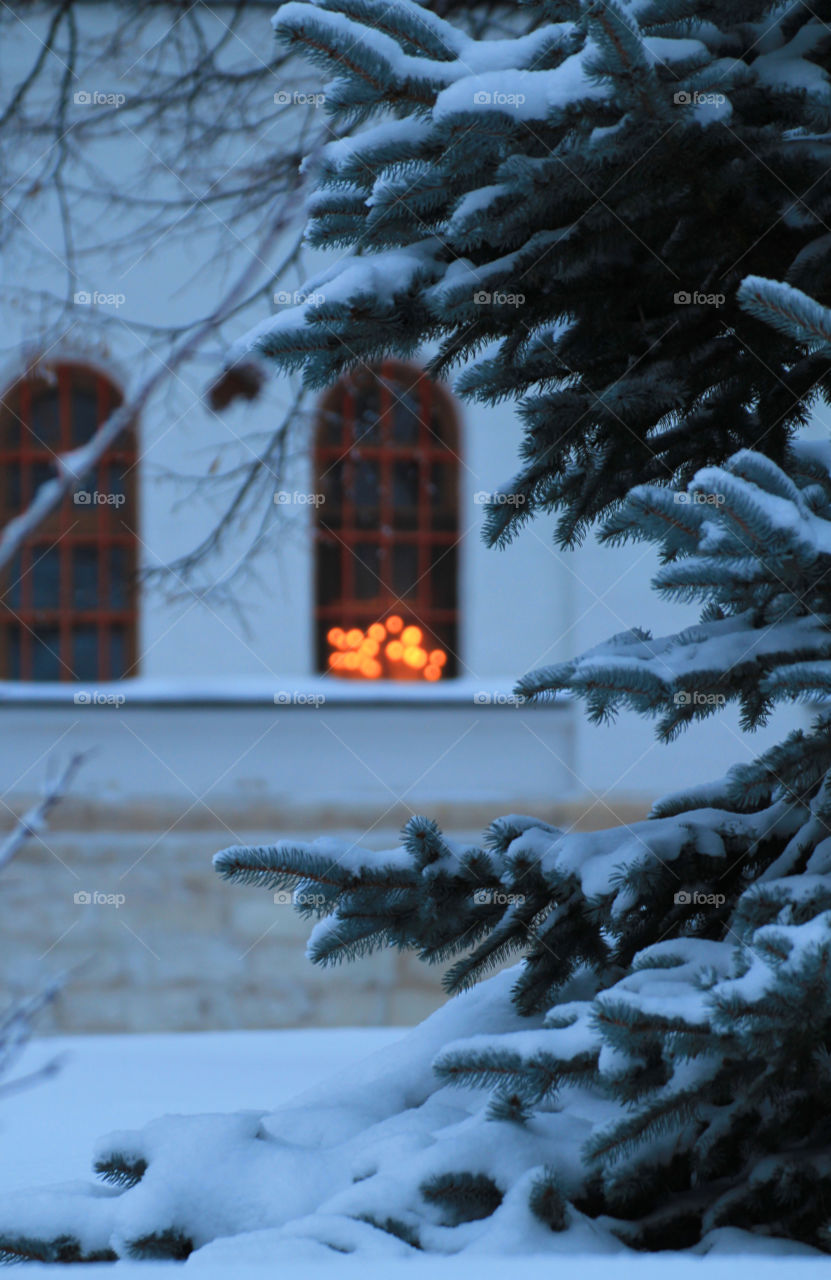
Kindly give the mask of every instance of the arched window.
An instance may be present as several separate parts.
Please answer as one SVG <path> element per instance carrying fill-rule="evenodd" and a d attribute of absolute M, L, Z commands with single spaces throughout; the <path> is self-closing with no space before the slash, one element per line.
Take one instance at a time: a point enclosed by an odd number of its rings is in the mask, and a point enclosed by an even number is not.
<path fill-rule="evenodd" d="M 136 601 L 134 580 L 136 565 L 136 439 L 124 435 L 85 480 L 80 490 L 45 521 L 23 547 L 17 561 L 0 579 L 0 679 L 45 681 L 84 681 L 117 679 L 136 673 Z M 28 506 L 41 483 L 55 475 L 54 459 L 85 444 L 123 398 L 115 386 L 99 373 L 80 365 L 60 363 L 14 384 L 0 400 L 0 521 L 4 525 Z"/>
<path fill-rule="evenodd" d="M 457 670 L 458 590 L 458 494 L 459 438 L 457 419 L 449 395 L 417 369 L 402 363 L 386 362 L 374 368 L 362 368 L 339 381 L 321 401 L 315 451 L 316 492 L 324 499 L 316 507 L 316 620 L 318 668 L 328 670 L 332 642 L 327 638 L 334 629 L 364 630 L 393 614 L 422 632 L 424 648 L 443 650 L 442 676 L 453 676 Z"/>

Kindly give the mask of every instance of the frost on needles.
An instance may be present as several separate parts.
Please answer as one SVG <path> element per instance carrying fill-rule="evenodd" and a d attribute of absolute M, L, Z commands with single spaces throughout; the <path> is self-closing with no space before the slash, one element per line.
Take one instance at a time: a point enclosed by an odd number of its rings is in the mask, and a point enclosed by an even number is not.
<path fill-rule="evenodd" d="M 569 544 L 639 482 L 686 484 L 698 469 L 764 439 L 764 452 L 781 463 L 792 431 L 807 420 L 825 368 L 823 358 L 739 307 L 736 290 L 747 274 L 787 282 L 831 302 L 831 186 L 825 177 L 831 156 L 828 30 L 831 3 L 774 5 L 767 0 L 713 4 L 687 0 L 563 0 L 520 7 L 535 29 L 516 38 L 473 39 L 412 0 L 292 0 L 275 16 L 276 35 L 320 70 L 337 138 L 310 162 L 309 242 L 338 251 L 335 263 L 305 285 L 308 301 L 268 318 L 240 345 L 239 354 L 253 345 L 285 368 L 301 368 L 308 385 L 322 388 L 351 363 L 414 354 L 428 341 L 437 349 L 431 370 L 442 377 L 459 367 L 455 390 L 476 401 L 518 400 L 525 429 L 521 470 L 503 486 L 523 501 L 493 503 L 487 535 L 500 543 L 536 511 L 557 510 L 560 540 Z"/>

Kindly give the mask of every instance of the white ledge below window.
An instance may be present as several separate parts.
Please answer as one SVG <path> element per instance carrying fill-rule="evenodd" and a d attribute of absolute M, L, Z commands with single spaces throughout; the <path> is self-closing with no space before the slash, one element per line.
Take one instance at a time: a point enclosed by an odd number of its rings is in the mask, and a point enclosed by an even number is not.
<path fill-rule="evenodd" d="M 409 707 L 416 709 L 446 706 L 510 710 L 525 705 L 526 710 L 563 709 L 570 700 L 563 695 L 542 704 L 524 704 L 513 692 L 514 683 L 511 677 L 458 678 L 432 683 L 421 681 L 362 681 L 325 677 L 276 676 L 272 677 L 143 677 L 117 682 L 68 683 L 0 681 L 0 705 L 93 705 L 105 709 L 145 706 L 255 706 L 274 705 L 277 709 L 306 710 L 322 706 Z"/>

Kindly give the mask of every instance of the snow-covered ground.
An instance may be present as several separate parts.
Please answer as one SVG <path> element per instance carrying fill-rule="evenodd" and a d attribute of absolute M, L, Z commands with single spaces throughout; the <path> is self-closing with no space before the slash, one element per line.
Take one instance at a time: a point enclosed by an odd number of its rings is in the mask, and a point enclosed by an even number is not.
<path fill-rule="evenodd" d="M 30 1089 L 0 1099 L 0 1195 L 25 1186 L 90 1178 L 92 1148 L 97 1139 L 111 1130 L 140 1127 L 163 1114 L 193 1114 L 242 1110 L 269 1110 L 403 1035 L 402 1028 L 382 1029 L 276 1031 L 161 1035 L 100 1035 L 50 1038 L 32 1042 L 14 1074 L 19 1077 L 60 1055 L 64 1063 L 59 1075 Z"/>
<path fill-rule="evenodd" d="M 7 1096 L 0 1104 L 0 1196 L 24 1186 L 89 1178 L 92 1144 L 110 1129 L 137 1128 L 161 1114 L 270 1108 L 359 1062 L 363 1058 L 401 1037 L 401 1029 L 359 1029 L 169 1035 L 65 1037 L 34 1042 L 27 1051 L 19 1071 L 34 1070 L 59 1052 L 66 1056 L 61 1074 L 35 1088 Z M 732 1257 L 725 1239 L 718 1257 L 695 1258 L 688 1255 L 572 1257 L 567 1270 L 579 1270 L 581 1280 L 660 1280 L 669 1273 L 676 1280 L 779 1280 L 784 1262 L 794 1280 L 811 1280 L 827 1273 L 827 1258 Z M 507 1280 L 517 1274 L 516 1258 L 429 1257 L 413 1260 L 377 1259 L 385 1280 L 466 1280 L 475 1265 L 476 1280 Z M 309 1280 L 367 1280 L 367 1260 L 335 1255 L 328 1262 L 299 1258 L 295 1274 Z M 189 1274 L 208 1280 L 254 1280 L 275 1274 L 274 1262 L 251 1260 L 229 1269 L 194 1256 L 186 1266 Z M 37 1276 L 84 1280 L 113 1270 L 100 1265 L 31 1268 Z M 551 1280 L 553 1257 L 522 1258 L 522 1268 L 527 1280 Z M 178 1264 L 120 1262 L 115 1267 L 136 1274 L 171 1275 L 182 1269 Z M 737 1247 L 737 1256 L 748 1249 L 746 1236 Z M 279 1271 L 287 1273 L 282 1257 Z"/>

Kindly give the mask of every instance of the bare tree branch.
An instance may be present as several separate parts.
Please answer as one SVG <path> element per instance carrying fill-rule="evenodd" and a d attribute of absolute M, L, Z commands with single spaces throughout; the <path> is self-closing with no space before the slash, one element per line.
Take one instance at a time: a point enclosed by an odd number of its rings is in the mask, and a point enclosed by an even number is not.
<path fill-rule="evenodd" d="M 88 753 L 75 753 L 54 779 L 48 782 L 41 797 L 16 823 L 0 844 L 0 872 L 6 867 L 30 838 L 37 837 L 46 827 L 49 814 L 55 806 L 64 796 L 75 774 Z"/>

